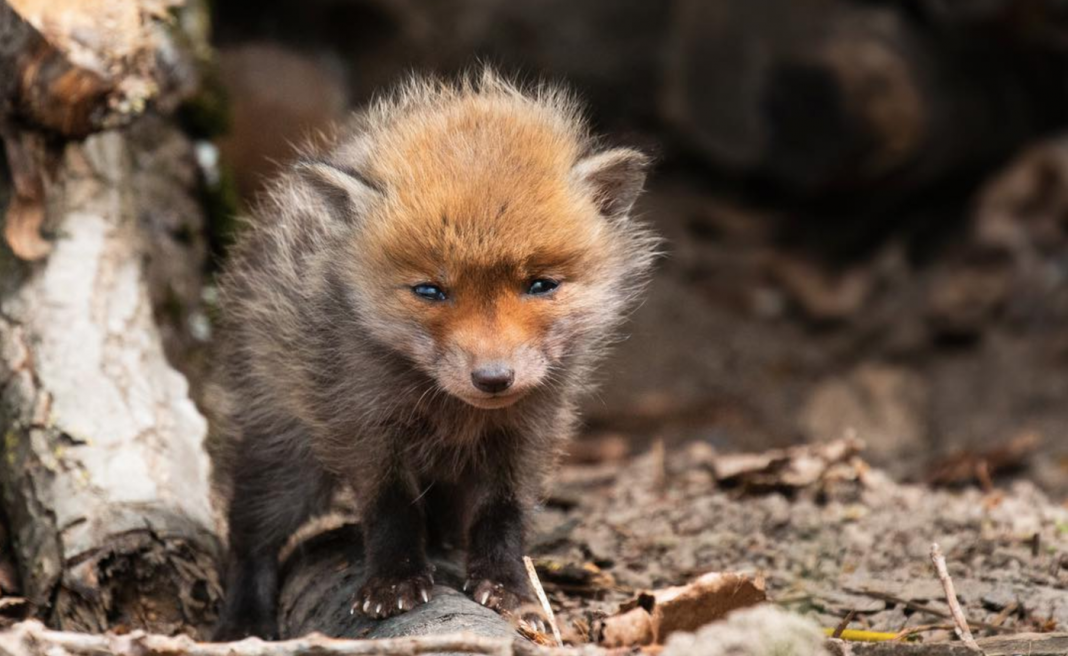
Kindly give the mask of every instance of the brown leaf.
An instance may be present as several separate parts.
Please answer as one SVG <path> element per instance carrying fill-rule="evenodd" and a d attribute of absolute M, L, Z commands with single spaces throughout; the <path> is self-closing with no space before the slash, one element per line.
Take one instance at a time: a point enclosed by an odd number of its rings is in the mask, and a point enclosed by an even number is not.
<path fill-rule="evenodd" d="M 979 452 L 969 451 L 958 451 L 933 464 L 927 471 L 926 480 L 933 485 L 960 485 L 978 482 L 988 486 L 990 477 L 1004 471 L 1019 468 L 1036 452 L 1042 440 L 1038 434 L 1031 432 L 1022 432 L 1007 441 Z"/>
<path fill-rule="evenodd" d="M 762 488 L 802 488 L 819 482 L 837 465 L 848 462 L 861 451 L 863 443 L 852 437 L 830 442 L 812 444 L 757 453 L 724 454 L 715 456 L 712 462 L 713 473 L 719 482 Z"/>
<path fill-rule="evenodd" d="M 5 238 L 12 251 L 21 259 L 30 261 L 44 258 L 51 250 L 51 244 L 41 237 L 40 230 L 44 220 L 44 209 L 42 203 L 14 196 L 11 201 L 7 210 L 4 231 Z"/>
<path fill-rule="evenodd" d="M 5 239 L 16 256 L 24 260 L 37 260 L 47 255 L 51 249 L 51 244 L 42 238 L 40 231 L 45 218 L 44 201 L 44 187 L 40 171 L 32 153 L 32 147 L 26 137 L 7 125 L 0 125 L 0 136 L 3 140 L 14 189 L 6 214 L 4 232 Z"/>
<path fill-rule="evenodd" d="M 644 593 L 621 608 L 621 612 L 602 621 L 599 640 L 605 647 L 626 647 L 651 644 L 663 644 L 669 635 L 677 631 L 694 631 L 704 625 L 722 618 L 734 610 L 755 605 L 766 600 L 764 577 L 735 573 L 713 573 L 703 575 L 688 584 Z"/>

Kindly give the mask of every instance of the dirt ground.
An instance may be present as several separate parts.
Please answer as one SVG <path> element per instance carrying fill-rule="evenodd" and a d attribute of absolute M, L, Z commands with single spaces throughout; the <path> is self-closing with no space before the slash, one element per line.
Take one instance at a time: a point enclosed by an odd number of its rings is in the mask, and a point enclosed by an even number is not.
<path fill-rule="evenodd" d="M 986 494 L 975 488 L 952 491 L 900 484 L 855 460 L 843 471 L 801 488 L 757 491 L 718 484 L 714 473 L 717 454 L 705 444 L 691 444 L 666 455 L 655 449 L 624 464 L 570 465 L 560 472 L 553 494 L 539 518 L 532 551 L 564 632 L 576 641 L 588 637 L 598 618 L 611 613 L 641 590 L 682 584 L 707 571 L 752 572 L 765 575 L 771 601 L 815 619 L 821 626 L 834 629 L 851 610 L 857 612 L 849 628 L 894 632 L 916 627 L 926 642 L 951 638 L 951 620 L 916 608 L 948 612 L 929 554 L 933 541 L 942 546 L 968 621 L 986 623 L 1007 632 L 1065 630 L 1068 626 L 1068 506 L 1055 504 L 1030 482 L 1019 480 Z M 998 632 L 992 629 L 978 629 L 977 636 Z"/>

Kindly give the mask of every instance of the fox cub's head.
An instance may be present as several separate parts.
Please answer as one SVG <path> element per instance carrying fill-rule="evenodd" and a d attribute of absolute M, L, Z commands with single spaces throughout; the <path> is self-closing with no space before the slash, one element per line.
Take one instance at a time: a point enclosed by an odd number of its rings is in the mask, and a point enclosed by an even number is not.
<path fill-rule="evenodd" d="M 308 178 L 330 198 L 339 220 L 353 227 L 344 241 L 345 281 L 368 335 L 384 346 L 402 352 L 444 390 L 474 406 L 488 409 L 508 406 L 536 388 L 554 385 L 574 365 L 585 366 L 596 346 L 604 342 L 646 280 L 656 240 L 628 215 L 644 181 L 648 158 L 632 149 L 595 150 L 571 101 L 555 91 L 525 94 L 489 75 L 478 84 L 415 84 L 362 116 L 358 135 L 339 142 L 330 154 L 301 164 Z"/>

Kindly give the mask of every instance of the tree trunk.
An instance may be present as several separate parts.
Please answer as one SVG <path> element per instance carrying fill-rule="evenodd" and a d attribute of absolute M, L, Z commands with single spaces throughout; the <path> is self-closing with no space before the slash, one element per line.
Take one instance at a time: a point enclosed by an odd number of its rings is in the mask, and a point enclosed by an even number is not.
<path fill-rule="evenodd" d="M 0 2 L 0 68 L 3 135 L 13 189 L 6 230 L 13 252 L 0 247 L 0 426 L 3 435 L 0 484 L 24 591 L 50 625 L 94 632 L 117 626 L 165 632 L 208 628 L 218 596 L 216 519 L 210 503 L 209 462 L 203 447 L 208 425 L 190 399 L 187 381 L 166 360 L 149 287 L 161 266 L 199 268 L 201 257 L 160 263 L 159 217 L 178 211 L 199 230 L 203 228 L 191 142 L 165 117 L 191 88 L 194 39 L 173 32 L 182 20 L 167 21 L 167 10 L 184 11 L 177 2 L 74 0 Z"/>
<path fill-rule="evenodd" d="M 188 396 L 187 382 L 166 362 L 142 271 L 142 236 L 132 211 L 130 143 L 122 132 L 109 131 L 65 147 L 49 197 L 49 218 L 55 218 L 59 237 L 48 260 L 26 265 L 5 254 L 0 275 L 0 343 L 4 394 L 5 456 L 0 465 L 4 495 L 27 596 L 47 611 L 50 623 L 60 627 L 99 631 L 117 623 L 168 631 L 185 624 L 200 625 L 216 593 L 214 520 L 209 500 L 209 463 L 202 444 L 208 426 Z"/>

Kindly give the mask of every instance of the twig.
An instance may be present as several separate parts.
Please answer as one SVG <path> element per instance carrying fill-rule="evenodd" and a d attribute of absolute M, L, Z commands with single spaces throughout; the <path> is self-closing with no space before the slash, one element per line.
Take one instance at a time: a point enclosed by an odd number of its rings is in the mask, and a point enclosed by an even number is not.
<path fill-rule="evenodd" d="M 944 590 L 958 637 L 972 650 L 981 651 L 973 637 L 956 595 L 952 580 L 949 574 L 944 557 L 937 543 L 932 543 L 931 548 L 931 557 Z"/>
<path fill-rule="evenodd" d="M 49 630 L 37 620 L 27 620 L 0 632 L 0 654 L 7 656 L 98 656 L 103 653 L 118 656 L 283 656 L 304 655 L 327 656 L 417 656 L 424 654 L 444 652 L 492 656 L 610 656 L 613 652 L 597 648 L 540 647 L 520 638 L 497 638 L 464 633 L 361 640 L 335 639 L 316 633 L 299 638 L 275 642 L 266 642 L 256 638 L 227 643 L 198 642 L 187 636 L 164 636 L 135 631 L 124 635 L 79 633 Z"/>
<path fill-rule="evenodd" d="M 887 602 L 902 605 L 911 610 L 946 619 L 953 619 L 950 613 L 894 595 L 875 590 L 860 588 L 846 587 L 845 591 L 867 596 Z M 995 632 L 1006 633 L 1014 633 L 1016 629 L 976 621 L 970 623 L 978 628 Z"/>
<path fill-rule="evenodd" d="M 1009 604 L 990 622 L 995 625 L 1000 626 L 1004 623 L 1007 618 L 1019 609 L 1019 604 L 1016 600 Z"/>
<path fill-rule="evenodd" d="M 832 632 L 831 637 L 837 639 L 841 637 L 843 632 L 846 630 L 856 615 L 856 609 L 851 609 Z"/>
<path fill-rule="evenodd" d="M 524 556 L 523 560 L 527 571 L 530 582 L 539 600 L 549 622 L 556 644 L 559 646 L 563 645 L 562 637 L 553 611 L 550 605 L 531 558 Z"/>

